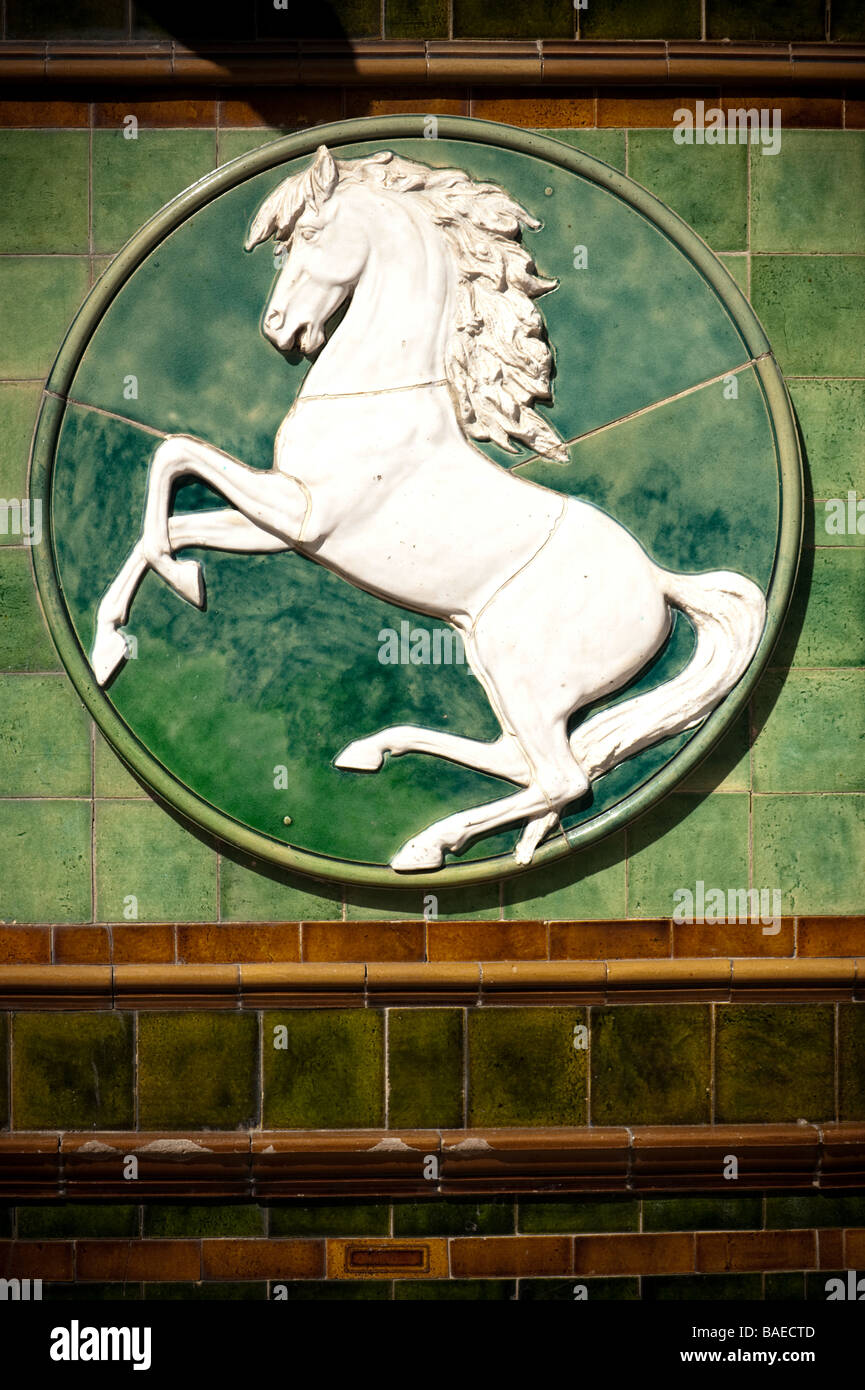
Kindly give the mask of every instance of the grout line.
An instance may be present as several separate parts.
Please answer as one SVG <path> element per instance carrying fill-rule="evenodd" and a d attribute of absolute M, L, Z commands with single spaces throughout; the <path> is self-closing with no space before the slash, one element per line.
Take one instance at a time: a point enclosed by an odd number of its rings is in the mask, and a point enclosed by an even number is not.
<path fill-rule="evenodd" d="M 389 1129 L 390 1110 L 389 1103 L 390 1078 L 389 1065 L 389 1022 L 390 1009 L 386 1006 L 383 1011 L 384 1017 L 384 1066 L 383 1073 L 384 1095 L 384 1125 L 385 1131 Z"/>
<path fill-rule="evenodd" d="M 90 734 L 90 778 L 91 784 L 90 807 L 90 884 L 91 920 L 94 924 L 96 920 L 96 828 L 95 823 L 96 801 L 95 775 L 96 745 L 96 723 L 91 719 Z"/>

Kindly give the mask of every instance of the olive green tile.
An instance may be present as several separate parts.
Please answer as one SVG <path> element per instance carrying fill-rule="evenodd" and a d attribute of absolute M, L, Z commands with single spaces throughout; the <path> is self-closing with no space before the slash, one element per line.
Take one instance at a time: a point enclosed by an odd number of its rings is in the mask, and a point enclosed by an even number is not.
<path fill-rule="evenodd" d="M 88 248 L 88 132 L 84 130 L 65 131 L 21 130 L 0 130 L 0 160 L 4 173 L 4 198 L 0 206 L 0 252 L 55 253 L 87 252 Z"/>
<path fill-rule="evenodd" d="M 91 920 L 90 855 L 90 803 L 83 801 L 43 800 L 0 802 L 0 862 L 4 866 L 0 884 L 0 922 L 79 922 Z"/>
<path fill-rule="evenodd" d="M 138 38 L 175 39 L 189 45 L 195 46 L 193 41 L 205 39 L 211 43 L 221 39 L 254 39 L 256 30 L 255 21 L 256 4 L 213 6 L 202 7 L 197 0 L 171 0 L 170 5 L 163 0 L 135 0 L 132 9 L 132 36 Z M 258 0 L 272 13 L 275 8 L 272 0 Z"/>
<path fill-rule="evenodd" d="M 613 835 L 600 843 L 578 852 L 563 861 L 534 869 L 502 881 L 503 912 L 505 919 L 576 919 L 585 920 L 624 917 L 626 909 L 626 885 L 625 840 L 623 835 Z"/>
<path fill-rule="evenodd" d="M 754 703 L 754 718 L 759 732 L 754 745 L 754 788 L 758 792 L 865 791 L 865 670 L 834 671 L 793 670 L 786 672 L 770 671 L 757 688 Z"/>
<path fill-rule="evenodd" d="M 648 189 L 674 210 L 716 250 L 744 250 L 747 245 L 747 176 L 748 147 L 744 145 L 679 145 L 674 143 L 672 129 L 664 130 L 632 130 L 629 135 L 628 172 L 630 177 Z"/>
<path fill-rule="evenodd" d="M 0 384 L 0 498 L 8 501 L 17 500 L 21 503 L 27 496 L 26 479 L 29 449 L 40 396 L 39 389 L 33 384 Z M 0 545 L 21 543 L 23 538 L 20 527 L 16 532 L 12 517 L 0 519 L 3 529 L 0 533 Z M 29 519 L 33 528 L 33 539 L 37 537 L 36 524 L 39 519 L 34 510 Z"/>
<path fill-rule="evenodd" d="M 834 1012 L 831 1005 L 719 1005 L 716 1012 L 716 1118 L 717 1123 L 759 1123 L 831 1120 L 835 1115 L 833 1074 L 834 1060 Z"/>
<path fill-rule="evenodd" d="M 85 1282 L 79 1283 L 72 1282 L 60 1284 L 50 1284 L 43 1287 L 43 1300 L 53 1302 L 67 1302 L 140 1301 L 142 1297 L 141 1283 L 113 1283 Z"/>
<path fill-rule="evenodd" d="M 453 0 L 453 38 L 506 38 L 515 39 L 572 38 L 575 31 L 574 13 L 571 0 L 522 0 L 518 7 L 492 7 L 483 0 Z"/>
<path fill-rule="evenodd" d="M 601 5 L 589 0 L 579 15 L 581 37 L 591 39 L 668 39 L 699 38 L 701 34 L 701 0 L 607 0 Z"/>
<path fill-rule="evenodd" d="M 203 1013 L 146 1013 L 138 1017 L 138 1072 L 139 1124 L 142 1129 L 188 1129 L 198 1127 L 225 1129 L 249 1126 L 258 1122 L 258 1022 L 255 1014 L 211 1012 Z"/>
<path fill-rule="evenodd" d="M 681 784 L 681 790 L 708 791 L 747 791 L 750 786 L 750 752 L 749 717 L 747 709 L 698 767 Z"/>
<path fill-rule="evenodd" d="M 514 1199 L 506 1197 L 483 1200 L 475 1198 L 451 1199 L 435 1197 L 424 1201 L 397 1200 L 393 1204 L 393 1234 L 400 1237 L 465 1236 L 486 1236 L 513 1235 L 515 1230 Z"/>
<path fill-rule="evenodd" d="M 767 1193 L 765 1225 L 767 1229 L 797 1229 L 865 1226 L 865 1196 L 861 1193 L 837 1194 L 829 1192 L 812 1192 L 778 1195 Z"/>
<path fill-rule="evenodd" d="M 538 128 L 537 133 L 559 140 L 574 148 L 578 149 L 614 167 L 624 171 L 626 159 L 626 139 L 624 130 L 610 129 L 594 129 Z"/>
<path fill-rule="evenodd" d="M 340 885 L 330 884 L 288 873 L 282 874 L 271 866 L 262 865 L 257 869 L 249 868 L 223 855 L 220 868 L 220 889 L 221 919 L 230 922 L 260 922 L 340 919 L 342 915 L 342 889 Z"/>
<path fill-rule="evenodd" d="M 130 1015 L 75 1012 L 55 1013 L 18 1013 L 13 1024 L 12 1114 L 15 1128 L 40 1130 L 130 1128 L 134 1121 L 133 1084 L 133 1021 Z"/>
<path fill-rule="evenodd" d="M 725 1301 L 760 1300 L 762 1296 L 762 1276 L 758 1274 L 726 1274 L 722 1275 L 656 1276 L 644 1277 L 641 1282 L 641 1296 L 644 1301 Z"/>
<path fill-rule="evenodd" d="M 378 1127 L 384 1122 L 384 1021 L 380 1011 L 323 1009 L 310 1012 L 299 1010 L 264 1013 L 263 1022 L 264 1127 L 269 1128 Z"/>
<path fill-rule="evenodd" d="M 860 1003 L 840 1004 L 839 1011 L 839 1118 L 844 1121 L 865 1120 L 865 1004 Z"/>
<path fill-rule="evenodd" d="M 19 1206 L 17 1210 L 17 1234 L 20 1239 L 42 1240 L 60 1238 L 91 1237 L 135 1238 L 140 1232 L 139 1207 L 129 1204 L 63 1202 Z"/>
<path fill-rule="evenodd" d="M 808 667 L 859 667 L 865 664 L 865 553 L 860 549 L 823 548 L 803 556 L 789 614 L 772 659 L 776 665 L 790 664 Z"/>
<path fill-rule="evenodd" d="M 520 1234 L 600 1233 L 638 1231 L 640 1227 L 640 1208 L 638 1199 L 623 1195 L 615 1195 L 607 1197 L 565 1198 L 540 1196 L 520 1198 L 517 1224 Z"/>
<path fill-rule="evenodd" d="M 865 854 L 865 799 L 860 795 L 761 795 L 754 796 L 753 815 L 754 855 L 754 882 L 757 886 L 781 890 L 784 911 L 796 915 L 861 913 L 865 904 L 861 867 Z"/>
<path fill-rule="evenodd" d="M 586 1053 L 574 1048 L 574 1028 L 587 1020 L 585 1010 L 561 1008 L 502 1008 L 469 1011 L 468 1021 L 468 1126 L 509 1126 L 579 1125 L 586 1123 Z"/>
<path fill-rule="evenodd" d="M 766 1273 L 764 1280 L 764 1301 L 801 1301 L 805 1299 L 805 1276 L 804 1272 L 790 1274 Z"/>
<path fill-rule="evenodd" d="M 865 13 L 859 0 L 832 0 L 830 12 L 831 40 L 843 42 L 860 42 L 865 40 Z"/>
<path fill-rule="evenodd" d="M 779 153 L 767 157 L 758 146 L 750 147 L 751 171 L 751 248 L 758 252 L 862 252 L 865 248 L 865 131 L 784 130 Z"/>
<path fill-rule="evenodd" d="M 783 371 L 789 375 L 865 376 L 865 261 L 862 257 L 826 255 L 776 256 L 757 254 L 751 256 L 751 300 Z"/>
<path fill-rule="evenodd" d="M 139 130 L 137 139 L 126 139 L 123 129 L 93 131 L 93 242 L 95 250 L 101 252 L 116 251 L 150 217 L 172 198 L 211 171 L 215 164 L 215 138 L 212 130 Z"/>
<path fill-rule="evenodd" d="M 274 1203 L 269 1208 L 269 1236 L 274 1237 L 342 1237 L 385 1236 L 389 1234 L 389 1205 L 385 1202 L 339 1201 L 334 1202 L 305 1201 L 297 1202 Z"/>
<path fill-rule="evenodd" d="M 384 35 L 388 38 L 407 38 L 425 40 L 447 38 L 449 26 L 449 0 L 386 0 L 384 11 Z"/>
<path fill-rule="evenodd" d="M 848 1289 L 849 1270 L 823 1270 L 819 1271 L 809 1271 L 805 1273 L 805 1300 L 823 1303 L 827 1302 L 830 1292 L 834 1293 L 839 1280 L 846 1299 Z"/>
<path fill-rule="evenodd" d="M 519 1280 L 519 1301 L 585 1301 L 590 1304 L 597 1301 L 635 1301 L 640 1299 L 640 1282 L 637 1278 L 621 1277 L 605 1278 L 601 1277 L 585 1278 L 573 1276 L 566 1279 L 554 1279 L 532 1278 Z"/>
<path fill-rule="evenodd" d="M 142 1298 L 147 1301 L 229 1301 L 233 1303 L 239 1301 L 266 1301 L 268 1297 L 267 1283 L 261 1282 L 205 1283 L 145 1283 L 142 1288 Z"/>
<path fill-rule="evenodd" d="M 648 1196 L 643 1199 L 643 1230 L 661 1232 L 683 1231 L 760 1229 L 763 1225 L 762 1212 L 762 1196 L 757 1194 L 738 1197 L 709 1194 L 710 1195 L 676 1197 Z"/>
<path fill-rule="evenodd" d="M 388 1083 L 389 1089 L 388 1122 L 390 1128 L 443 1128 L 460 1126 L 463 1119 L 463 1011 L 458 1009 L 391 1009 L 388 1016 Z"/>
<path fill-rule="evenodd" d="M 720 40 L 726 39 L 759 40 L 770 39 L 792 41 L 821 40 L 825 37 L 823 0 L 761 0 L 757 5 L 751 0 L 706 0 L 706 38 Z"/>
<path fill-rule="evenodd" d="M 10 1028 L 9 1015 L 5 1013 L 0 1013 L 0 1129 L 9 1128 L 9 1080 L 10 1076 L 9 1059 L 9 1042 Z"/>
<path fill-rule="evenodd" d="M 0 796 L 90 796 L 90 722 L 77 696 L 64 676 L 0 675 L 0 707 L 3 713 L 0 725 Z"/>
<path fill-rule="evenodd" d="M 111 798 L 115 797 L 145 799 L 149 795 L 126 768 L 97 728 L 93 725 L 94 755 L 93 763 L 94 779 L 94 794 L 98 797 Z"/>
<path fill-rule="evenodd" d="M 801 431 L 808 466 L 806 476 L 812 495 L 820 498 L 846 496 L 848 489 L 855 489 L 861 496 L 865 491 L 865 450 L 861 447 L 865 433 L 865 381 L 802 381 L 789 381 L 789 389 Z"/>
<path fill-rule="evenodd" d="M 214 852 L 175 821 L 155 802 L 115 801 L 97 802 L 95 814 L 95 852 L 97 919 L 101 921 L 191 921 L 212 920 L 216 914 L 216 864 Z"/>
<path fill-rule="evenodd" d="M 514 1281 L 501 1280 L 397 1280 L 394 1287 L 394 1297 L 396 1301 L 510 1301 L 516 1298 L 516 1285 Z"/>
<path fill-rule="evenodd" d="M 736 283 L 738 287 L 747 298 L 749 287 L 748 283 L 749 277 L 749 260 L 748 255 L 735 254 L 720 254 L 719 259 Z"/>
<path fill-rule="evenodd" d="M 389 1281 L 379 1280 L 348 1280 L 318 1281 L 305 1280 L 288 1282 L 280 1281 L 271 1284 L 270 1297 L 272 1301 L 391 1301 L 391 1285 Z"/>
<path fill-rule="evenodd" d="M 50 639 L 39 607 L 30 567 L 30 559 L 26 549 L 0 549 L 0 670 L 25 671 L 59 670 L 59 662 Z"/>
<path fill-rule="evenodd" d="M 86 256 L 7 256 L 0 258 L 0 319 L 4 326 L 0 347 L 0 378 L 24 379 L 41 378 L 47 374 L 69 324 L 89 288 L 89 268 Z"/>
<path fill-rule="evenodd" d="M 865 548 L 865 501 L 851 490 L 849 494 L 838 498 L 812 501 L 806 498 L 805 507 L 805 520 L 804 545 L 822 547 Z"/>
<path fill-rule="evenodd" d="M 71 0 L 59 7 L 53 0 L 6 0 L 6 37 L 18 39 L 105 39 L 126 37 L 128 17 L 125 0 Z"/>
<path fill-rule="evenodd" d="M 143 1235 L 148 1238 L 170 1239 L 187 1238 L 257 1237 L 265 1235 L 263 1208 L 251 1203 L 217 1204 L 146 1203 L 143 1207 Z"/>
<path fill-rule="evenodd" d="M 710 1121 L 710 1019 L 708 1009 L 701 1005 L 649 1006 L 593 1008 L 591 1023 L 591 1121 L 597 1125 L 664 1124 L 702 1124 Z"/>
<path fill-rule="evenodd" d="M 746 794 L 722 793 L 702 797 L 688 793 L 675 793 L 633 824 L 628 831 L 629 862 L 628 915 L 638 917 L 666 917 L 672 914 L 676 906 L 675 892 L 684 889 L 695 891 L 697 880 L 710 887 L 748 887 L 749 800 Z"/>
<path fill-rule="evenodd" d="M 327 4 L 305 5 L 288 4 L 285 8 L 276 9 L 271 0 L 256 0 L 256 37 L 311 38 L 326 38 L 335 39 L 377 37 L 381 31 L 381 0 L 328 0 Z"/>
<path fill-rule="evenodd" d="M 436 890 L 432 889 L 392 890 L 345 885 L 344 893 L 347 920 L 373 920 L 418 919 L 426 915 L 433 919 L 471 920 L 476 919 L 498 919 L 500 915 L 500 884 L 495 881 L 487 884 L 471 885 L 464 888 Z"/>

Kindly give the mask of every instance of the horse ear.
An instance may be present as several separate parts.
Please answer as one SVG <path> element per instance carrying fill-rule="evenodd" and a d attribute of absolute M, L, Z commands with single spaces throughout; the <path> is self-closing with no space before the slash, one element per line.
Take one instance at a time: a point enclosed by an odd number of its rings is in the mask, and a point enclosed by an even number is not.
<path fill-rule="evenodd" d="M 336 164 L 326 146 L 321 145 L 316 152 L 316 158 L 311 170 L 311 180 L 314 204 L 316 208 L 330 197 L 338 182 L 339 176 Z"/>

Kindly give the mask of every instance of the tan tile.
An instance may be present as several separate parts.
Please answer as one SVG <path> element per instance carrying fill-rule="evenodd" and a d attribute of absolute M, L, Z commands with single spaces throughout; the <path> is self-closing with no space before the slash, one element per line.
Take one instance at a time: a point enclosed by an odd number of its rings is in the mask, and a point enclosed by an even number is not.
<path fill-rule="evenodd" d="M 572 1242 L 568 1237 L 554 1236 L 504 1237 L 469 1237 L 452 1239 L 450 1243 L 451 1272 L 454 1278 L 521 1277 L 567 1275 L 573 1271 L 573 1257 Z"/>
<path fill-rule="evenodd" d="M 440 1279 L 448 1277 L 448 1242 L 444 1238 L 419 1240 L 349 1240 L 331 1239 L 327 1241 L 327 1279 L 372 1279 L 425 1278 Z"/>
<path fill-rule="evenodd" d="M 778 1231 L 718 1232 L 702 1232 L 697 1234 L 697 1271 L 709 1273 L 766 1271 L 771 1270 L 811 1270 L 817 1267 L 816 1231 Z"/>

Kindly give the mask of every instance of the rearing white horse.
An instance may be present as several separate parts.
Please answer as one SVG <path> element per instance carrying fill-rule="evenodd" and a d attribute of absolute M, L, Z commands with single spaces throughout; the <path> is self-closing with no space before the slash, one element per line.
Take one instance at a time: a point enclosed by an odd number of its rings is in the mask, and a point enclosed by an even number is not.
<path fill-rule="evenodd" d="M 263 317 L 263 332 L 279 349 L 314 354 L 325 344 L 325 322 L 350 297 L 345 318 L 314 362 L 277 434 L 273 469 L 254 469 L 193 436 L 170 435 L 157 447 L 151 463 L 141 538 L 99 605 L 92 664 L 100 684 L 108 681 L 129 654 L 122 631 L 138 586 L 150 567 L 189 603 L 204 607 L 201 563 L 174 557 L 187 546 L 257 554 L 295 549 L 366 591 L 454 626 L 502 728 L 492 743 L 413 726 L 389 727 L 352 742 L 333 760 L 338 768 L 374 772 L 388 754 L 430 753 L 516 784 L 514 794 L 443 818 L 403 844 L 390 863 L 397 871 L 432 870 L 474 838 L 522 822 L 515 858 L 523 864 L 595 778 L 647 745 L 698 724 L 742 676 L 756 648 L 765 622 L 765 600 L 756 583 L 736 573 L 675 574 L 656 565 L 626 528 L 593 506 L 538 485 L 491 462 L 469 439 L 491 439 L 512 452 L 515 439 L 548 458 L 567 460 L 565 445 L 531 405 L 550 396 L 550 354 L 535 299 L 557 285 L 540 277 L 519 238 L 521 225 L 541 225 L 499 186 L 475 182 L 459 169 L 433 169 L 388 152 L 337 162 L 323 145 L 310 167 L 282 182 L 263 204 L 250 228 L 247 250 L 274 236 L 285 260 Z M 660 651 L 671 629 L 671 608 L 684 611 L 696 632 L 696 651 L 684 671 L 666 683 L 595 714 L 567 735 L 572 714 L 627 684 Z M 200 479 L 232 505 L 203 513 L 170 515 L 173 487 L 184 476 Z"/>

